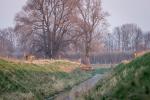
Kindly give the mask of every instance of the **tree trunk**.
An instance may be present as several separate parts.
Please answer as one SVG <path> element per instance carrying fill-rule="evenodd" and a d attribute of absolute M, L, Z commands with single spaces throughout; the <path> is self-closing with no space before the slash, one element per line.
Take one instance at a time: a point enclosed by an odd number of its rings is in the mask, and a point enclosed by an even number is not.
<path fill-rule="evenodd" d="M 90 55 L 89 57 L 90 53 L 89 55 L 90 51 L 90 45 L 87 43 L 86 42 L 85 49 L 85 54 L 82 59 L 81 63 L 85 65 L 87 67 L 91 67 L 90 60 Z"/>

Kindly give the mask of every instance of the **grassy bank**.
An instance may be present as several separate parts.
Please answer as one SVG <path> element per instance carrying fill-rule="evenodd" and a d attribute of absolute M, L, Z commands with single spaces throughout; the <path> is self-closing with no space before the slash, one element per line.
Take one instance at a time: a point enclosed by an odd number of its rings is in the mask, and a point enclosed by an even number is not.
<path fill-rule="evenodd" d="M 87 72 L 82 71 L 77 67 L 80 66 L 76 63 L 71 62 L 67 61 L 53 61 L 52 63 L 43 65 L 31 64 L 22 63 L 20 62 L 16 63 L 0 59 L 0 99 L 5 100 L 35 100 L 39 99 L 40 100 L 44 99 L 44 97 L 51 96 L 59 92 L 69 88 L 78 83 L 92 76 L 92 74 Z M 75 68 L 75 70 L 71 71 L 70 70 L 70 69 Z"/>
<path fill-rule="evenodd" d="M 106 78 L 99 82 L 95 88 L 91 91 L 85 97 L 86 100 L 149 100 L 150 96 L 150 53 L 148 53 L 143 56 L 138 58 L 127 64 L 121 64 L 116 67 L 111 74 L 106 77 Z"/>

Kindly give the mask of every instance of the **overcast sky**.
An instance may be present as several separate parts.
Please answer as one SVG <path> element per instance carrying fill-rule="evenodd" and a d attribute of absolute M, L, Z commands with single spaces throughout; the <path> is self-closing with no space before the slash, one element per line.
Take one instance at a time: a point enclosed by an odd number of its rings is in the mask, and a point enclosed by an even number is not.
<path fill-rule="evenodd" d="M 14 26 L 14 18 L 16 13 L 20 11 L 23 5 L 25 4 L 26 0 L 0 0 L 0 27 L 1 29 L 4 28 L 11 26 Z"/>
<path fill-rule="evenodd" d="M 118 26 L 127 23 L 135 23 L 139 25 L 144 31 L 149 31 L 150 29 L 150 0 L 102 0 L 103 4 L 103 9 L 108 12 L 109 12 L 110 16 L 109 18 L 108 16 L 108 22 L 109 22 L 111 26 L 110 29 L 112 29 L 116 26 Z M 0 0 L 0 28 L 4 28 L 15 25 L 14 24 L 14 17 L 16 13 L 20 11 L 23 5 L 25 4 L 26 0 Z"/>

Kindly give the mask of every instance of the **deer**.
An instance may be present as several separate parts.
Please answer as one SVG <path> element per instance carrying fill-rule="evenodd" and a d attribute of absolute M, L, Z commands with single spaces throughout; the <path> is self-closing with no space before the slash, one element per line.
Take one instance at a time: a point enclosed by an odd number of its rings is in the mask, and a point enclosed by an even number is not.
<path fill-rule="evenodd" d="M 147 53 L 150 52 L 150 50 L 141 50 L 143 51 L 138 51 L 134 52 L 134 58 L 136 58 L 142 56 Z"/>
<path fill-rule="evenodd" d="M 31 54 L 24 54 L 24 57 L 26 61 L 33 62 L 31 61 L 35 60 L 35 56 Z"/>

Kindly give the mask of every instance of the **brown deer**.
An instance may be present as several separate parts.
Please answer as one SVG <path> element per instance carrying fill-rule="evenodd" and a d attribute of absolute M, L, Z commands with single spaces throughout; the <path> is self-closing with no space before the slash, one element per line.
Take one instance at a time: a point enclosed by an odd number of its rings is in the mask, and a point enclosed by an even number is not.
<path fill-rule="evenodd" d="M 147 53 L 150 52 L 150 50 L 144 50 L 142 51 L 138 51 L 134 52 L 134 58 L 136 58 L 142 56 Z"/>
<path fill-rule="evenodd" d="M 31 54 L 25 54 L 24 57 L 26 61 L 33 62 L 31 61 L 35 60 L 35 56 Z"/>

